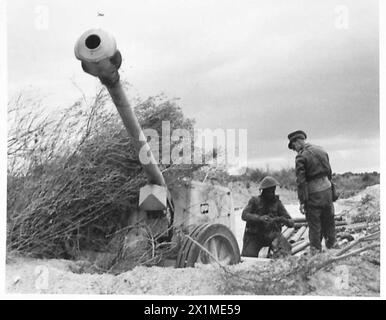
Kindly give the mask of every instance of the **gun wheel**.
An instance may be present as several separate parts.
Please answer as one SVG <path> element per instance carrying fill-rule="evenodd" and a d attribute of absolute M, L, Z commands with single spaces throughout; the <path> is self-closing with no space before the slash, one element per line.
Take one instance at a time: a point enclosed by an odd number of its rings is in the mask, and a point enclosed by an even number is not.
<path fill-rule="evenodd" d="M 218 262 L 224 265 L 230 265 L 240 262 L 240 253 L 237 241 L 233 234 L 225 225 L 219 224 L 205 224 L 196 227 L 190 235 L 186 238 L 178 256 L 177 263 L 177 267 L 194 267 L 195 263 L 208 264 L 217 264 Z M 190 240 L 191 237 L 194 241 Z"/>

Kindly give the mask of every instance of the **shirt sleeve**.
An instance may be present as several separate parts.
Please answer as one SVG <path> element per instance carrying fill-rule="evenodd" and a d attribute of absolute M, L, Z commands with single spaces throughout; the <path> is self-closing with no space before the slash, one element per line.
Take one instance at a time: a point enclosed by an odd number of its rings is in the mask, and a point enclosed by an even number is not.
<path fill-rule="evenodd" d="M 327 162 L 329 170 L 328 174 L 328 178 L 331 182 L 332 178 L 332 170 L 331 168 L 328 154 L 326 154 L 327 158 Z"/>
<path fill-rule="evenodd" d="M 304 204 L 308 199 L 307 185 L 306 176 L 306 160 L 304 156 L 300 154 L 296 155 L 295 163 L 296 181 L 297 185 L 298 197 L 301 204 Z"/>
<path fill-rule="evenodd" d="M 292 219 L 290 215 L 288 213 L 281 201 L 279 201 L 278 206 L 278 215 L 281 217 L 283 217 L 290 220 Z"/>
<path fill-rule="evenodd" d="M 264 221 L 260 215 L 256 212 L 257 208 L 256 207 L 256 200 L 253 198 L 251 198 L 248 203 L 246 207 L 243 210 L 241 218 L 245 221 L 248 222 L 264 222 Z"/>

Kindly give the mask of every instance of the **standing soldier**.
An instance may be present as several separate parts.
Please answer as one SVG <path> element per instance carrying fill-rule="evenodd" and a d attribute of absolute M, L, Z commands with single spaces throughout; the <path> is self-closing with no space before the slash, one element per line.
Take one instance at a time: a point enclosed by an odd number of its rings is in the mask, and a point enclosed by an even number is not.
<path fill-rule="evenodd" d="M 275 257 L 289 254 L 291 251 L 291 246 L 281 234 L 281 230 L 282 224 L 293 228 L 294 223 L 279 198 L 275 193 L 276 186 L 280 184 L 273 177 L 267 176 L 261 181 L 260 185 L 261 195 L 251 198 L 242 213 L 242 220 L 246 221 L 246 225 L 243 240 L 242 256 L 253 257 L 257 257 L 261 248 L 269 246 Z"/>
<path fill-rule="evenodd" d="M 327 248 L 333 248 L 336 242 L 335 231 L 334 208 L 332 195 L 331 180 L 332 172 L 327 152 L 320 147 L 306 143 L 307 134 L 303 131 L 299 130 L 288 134 L 289 141 L 288 148 L 297 152 L 295 163 L 297 188 L 298 188 L 298 196 L 300 203 L 300 211 L 306 215 L 306 219 L 309 226 L 309 237 L 311 250 L 311 254 L 321 251 L 321 243 L 323 236 Z"/>

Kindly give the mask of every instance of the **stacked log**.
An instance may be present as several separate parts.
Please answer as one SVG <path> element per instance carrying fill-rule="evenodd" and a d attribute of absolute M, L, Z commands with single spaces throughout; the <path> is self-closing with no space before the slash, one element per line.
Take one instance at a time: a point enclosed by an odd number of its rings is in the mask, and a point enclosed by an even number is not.
<path fill-rule="evenodd" d="M 282 233 L 283 237 L 287 239 L 288 240 L 294 232 L 295 230 L 295 228 L 288 228 L 283 232 Z"/>
<path fill-rule="evenodd" d="M 292 255 L 299 255 L 310 245 L 309 240 L 309 230 L 308 225 L 305 218 L 297 218 L 293 219 L 295 223 L 293 228 L 283 228 L 282 235 L 288 240 L 292 247 Z M 351 236 L 347 236 L 353 233 L 355 233 L 364 229 L 368 228 L 368 222 L 361 223 L 349 224 L 345 221 L 344 221 L 342 216 L 336 216 L 335 221 L 336 231 L 342 233 L 337 235 L 338 240 L 346 240 L 344 241 L 349 242 L 355 239 Z"/>
<path fill-rule="evenodd" d="M 294 227 L 290 228 L 285 226 L 282 229 L 282 236 L 290 243 L 292 247 L 291 251 L 292 255 L 297 255 L 302 254 L 303 251 L 308 248 L 310 244 L 309 239 L 309 230 L 308 225 L 305 218 L 295 218 L 294 221 L 295 222 Z M 368 223 L 359 223 L 348 225 L 346 221 L 344 221 L 342 216 L 335 216 L 335 223 L 337 231 L 348 231 L 344 234 L 350 234 L 350 232 L 355 232 L 359 231 L 368 227 Z M 260 252 L 259 257 L 268 257 L 269 253 L 269 247 L 265 247 Z M 348 236 L 340 238 L 338 234 L 338 239 L 344 239 L 349 242 L 353 240 L 353 238 Z"/>
<path fill-rule="evenodd" d="M 289 242 L 292 244 L 297 242 L 302 238 L 302 234 L 303 235 L 307 228 L 307 226 L 303 226 L 299 228 L 294 235 L 290 237 Z"/>
<path fill-rule="evenodd" d="M 310 244 L 309 240 L 307 239 L 308 240 L 303 240 L 299 241 L 296 243 L 292 245 L 292 252 L 291 250 L 292 255 L 296 254 L 302 251 L 307 248 Z"/>

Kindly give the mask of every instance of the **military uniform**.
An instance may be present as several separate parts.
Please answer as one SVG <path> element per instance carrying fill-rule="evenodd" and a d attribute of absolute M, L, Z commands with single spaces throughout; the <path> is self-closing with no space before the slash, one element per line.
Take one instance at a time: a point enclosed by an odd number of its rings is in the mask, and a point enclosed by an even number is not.
<path fill-rule="evenodd" d="M 296 179 L 298 190 L 298 196 L 300 203 L 304 205 L 306 218 L 309 226 L 309 233 L 310 247 L 320 251 L 322 238 L 325 238 L 326 247 L 331 248 L 336 242 L 335 230 L 334 209 L 331 187 L 331 179 L 332 173 L 328 154 L 320 147 L 306 143 L 302 149 L 298 151 L 295 161 Z M 290 138 L 289 148 L 292 148 Z"/>
<path fill-rule="evenodd" d="M 286 240 L 281 238 L 281 226 L 283 222 L 285 224 L 292 220 L 277 195 L 273 201 L 267 201 L 261 196 L 256 197 L 252 197 L 242 212 L 242 219 L 246 221 L 246 225 L 243 240 L 242 256 L 257 257 L 262 247 L 271 246 L 274 252 L 283 253 L 290 251 L 291 247 Z"/>

